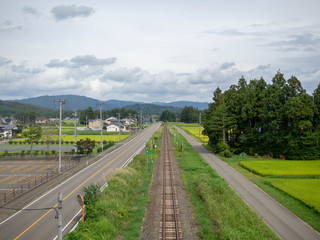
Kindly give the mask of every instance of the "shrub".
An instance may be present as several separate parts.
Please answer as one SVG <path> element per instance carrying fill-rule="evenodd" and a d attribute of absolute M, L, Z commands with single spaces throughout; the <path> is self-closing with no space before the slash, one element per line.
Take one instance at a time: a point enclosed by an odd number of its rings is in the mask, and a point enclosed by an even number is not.
<path fill-rule="evenodd" d="M 247 157 L 247 154 L 244 152 L 243 152 L 239 155 L 242 157 Z"/>
<path fill-rule="evenodd" d="M 11 140 L 7 142 L 11 145 L 13 144 L 13 141 Z"/>
<path fill-rule="evenodd" d="M 232 154 L 230 150 L 226 149 L 225 151 L 220 152 L 220 154 L 224 157 L 231 158 L 232 156 Z"/>
<path fill-rule="evenodd" d="M 25 156 L 25 150 L 23 150 L 20 152 L 20 156 L 23 157 Z"/>
<path fill-rule="evenodd" d="M 84 204 L 86 205 L 90 205 L 95 203 L 99 198 L 101 194 L 100 188 L 102 187 L 97 183 L 93 184 L 92 182 L 88 187 L 84 187 L 83 186 L 82 191 L 85 195 L 84 196 Z"/>

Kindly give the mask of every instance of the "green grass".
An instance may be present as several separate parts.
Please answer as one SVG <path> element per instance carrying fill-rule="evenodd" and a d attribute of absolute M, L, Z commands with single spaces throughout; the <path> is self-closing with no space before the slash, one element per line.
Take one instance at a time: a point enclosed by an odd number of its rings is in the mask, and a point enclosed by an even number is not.
<path fill-rule="evenodd" d="M 205 239 L 279 239 L 274 233 L 261 219 L 254 211 L 245 204 L 242 200 L 217 173 L 213 170 L 191 146 L 184 139 L 185 147 L 183 151 L 179 150 L 175 151 L 176 156 L 179 162 L 182 172 L 183 179 L 186 187 L 191 196 L 192 205 L 195 210 L 197 220 L 201 229 L 198 234 L 200 238 Z M 174 130 L 170 130 L 177 134 L 176 138 L 182 139 L 183 137 Z"/>
<path fill-rule="evenodd" d="M 254 158 L 254 159 L 247 157 L 243 157 L 236 155 L 232 156 L 234 157 L 229 158 L 219 157 L 222 159 L 236 170 L 242 174 L 254 183 L 288 209 L 299 217 L 304 221 L 314 228 L 315 230 L 320 231 L 320 214 L 312 208 L 307 205 L 300 200 L 279 189 L 272 186 L 270 182 L 273 178 L 270 178 L 254 174 L 254 173 L 246 169 L 241 167 L 240 162 L 245 161 L 250 161 L 255 162 L 262 161 L 266 161 L 266 159 L 260 158 Z M 273 161 L 275 162 L 280 160 L 267 160 L 269 161 Z"/>
<path fill-rule="evenodd" d="M 264 176 L 320 176 L 320 161 L 299 161 L 277 160 L 267 160 L 263 161 L 241 161 L 240 164 L 243 167 L 259 175 Z"/>
<path fill-rule="evenodd" d="M 268 182 L 273 186 L 279 189 L 297 199 L 301 201 L 312 208 L 313 208 L 320 213 L 320 179 L 269 179 Z"/>
<path fill-rule="evenodd" d="M 148 192 L 151 181 L 152 175 L 153 164 L 149 163 L 148 171 L 146 171 L 146 155 L 144 150 L 143 153 L 136 156 L 126 169 L 118 169 L 113 176 L 108 179 L 108 186 L 103 192 L 98 201 L 93 205 L 86 206 L 87 215 L 84 223 L 80 223 L 77 229 L 73 232 L 63 237 L 68 240 L 79 239 L 85 240 L 116 239 L 139 239 L 145 208 L 149 201 L 149 196 Z M 153 136 L 153 143 L 159 146 L 159 141 L 154 138 L 156 137 L 160 139 L 161 134 L 159 129 Z M 157 150 L 149 150 L 149 159 L 156 159 L 158 152 Z M 149 141 L 146 146 L 151 146 Z"/>

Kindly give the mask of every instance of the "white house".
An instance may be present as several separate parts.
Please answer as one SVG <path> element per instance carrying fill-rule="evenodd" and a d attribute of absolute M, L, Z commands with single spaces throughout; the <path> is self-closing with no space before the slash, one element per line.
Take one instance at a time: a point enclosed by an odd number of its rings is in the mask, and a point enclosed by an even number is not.
<path fill-rule="evenodd" d="M 111 124 L 107 126 L 107 132 L 119 132 L 119 125 Z M 122 133 L 123 132 L 127 131 L 127 129 L 125 125 L 120 125 L 121 129 Z"/>
<path fill-rule="evenodd" d="M 12 138 L 12 137 L 16 132 L 18 128 L 16 125 L 0 125 L 0 136 L 9 139 L 7 138 Z"/>

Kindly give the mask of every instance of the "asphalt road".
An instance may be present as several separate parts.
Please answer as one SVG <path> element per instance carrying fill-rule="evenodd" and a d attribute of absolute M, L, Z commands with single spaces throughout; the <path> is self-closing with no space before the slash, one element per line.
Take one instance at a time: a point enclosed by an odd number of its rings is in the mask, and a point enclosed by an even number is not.
<path fill-rule="evenodd" d="M 59 185 L 28 205 L 23 209 L 1 223 L 0 224 L 0 239 L 23 239 L 42 240 L 55 239 L 57 235 L 57 219 L 55 219 L 56 213 L 53 208 L 57 205 L 58 192 L 61 192 L 63 200 L 63 219 L 62 221 L 63 229 L 69 229 L 71 224 L 68 223 L 74 223 L 74 218 L 80 210 L 80 206 L 76 197 L 78 193 L 81 194 L 81 189 L 87 186 L 91 183 L 105 184 L 104 175 L 108 175 L 112 169 L 120 168 L 130 159 L 144 147 L 146 142 L 161 124 L 157 123 L 148 128 L 120 147 L 102 158 Z M 63 234 L 67 234 L 67 230 L 64 230 Z"/>
<path fill-rule="evenodd" d="M 265 222 L 269 225 L 280 238 L 287 240 L 313 240 L 320 239 L 320 234 L 295 215 L 288 210 L 254 184 L 223 161 L 203 147 L 195 140 L 179 128 L 177 128 L 197 152 L 207 161 L 210 166 L 216 170 L 216 171 L 251 208 L 262 217 Z"/>

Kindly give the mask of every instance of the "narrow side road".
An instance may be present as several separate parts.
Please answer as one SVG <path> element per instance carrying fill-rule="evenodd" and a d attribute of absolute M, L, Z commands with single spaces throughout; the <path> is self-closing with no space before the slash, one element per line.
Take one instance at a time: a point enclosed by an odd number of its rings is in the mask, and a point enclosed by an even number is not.
<path fill-rule="evenodd" d="M 66 226 L 81 209 L 76 196 L 81 193 L 81 189 L 87 186 L 91 183 L 98 183 L 102 186 L 105 182 L 104 176 L 111 174 L 112 170 L 116 168 L 120 168 L 145 146 L 146 141 L 149 139 L 160 124 L 158 123 L 149 127 L 119 148 L 104 156 L 99 160 L 76 174 L 39 198 L 24 208 L 1 223 L 0 224 L 0 239 L 10 240 L 11 239 L 42 239 L 46 240 L 55 239 L 57 235 L 57 223 L 55 207 L 57 206 L 57 202 L 58 192 L 62 193 L 63 202 L 62 203 L 62 211 L 63 217 L 62 224 L 62 228 L 66 228 Z"/>
<path fill-rule="evenodd" d="M 182 130 L 176 127 L 179 133 L 181 133 L 198 153 L 206 160 L 211 167 L 215 169 L 218 174 L 225 179 L 225 180 L 250 207 L 261 216 L 266 223 L 271 227 L 280 238 L 287 240 L 320 240 L 320 234 L 291 212 L 280 204 L 270 196 L 219 158 L 203 147 L 203 146 Z"/>

